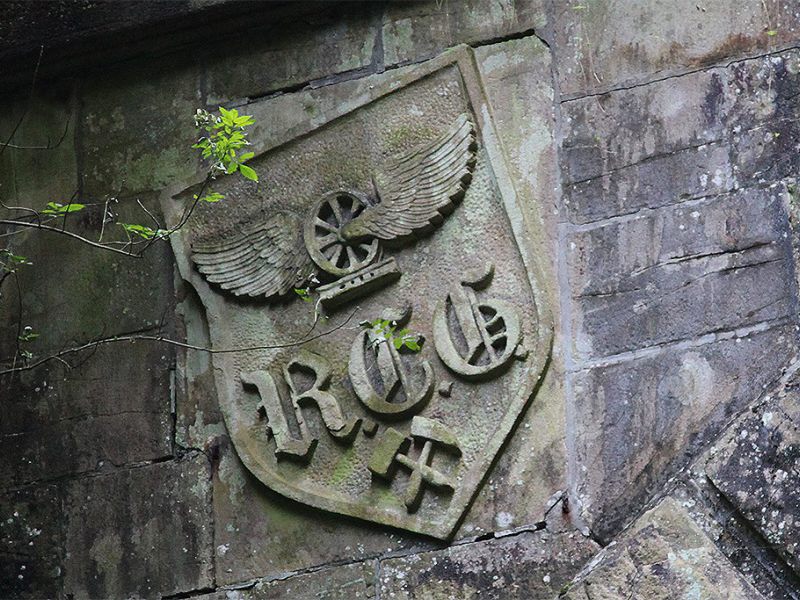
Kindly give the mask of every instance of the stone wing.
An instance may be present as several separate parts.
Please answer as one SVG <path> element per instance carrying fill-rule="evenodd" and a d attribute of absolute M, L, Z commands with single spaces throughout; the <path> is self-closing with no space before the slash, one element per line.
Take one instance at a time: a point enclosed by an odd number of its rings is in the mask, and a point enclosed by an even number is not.
<path fill-rule="evenodd" d="M 207 280 L 238 296 L 269 297 L 281 295 L 296 287 L 300 287 L 315 270 L 313 263 L 304 246 L 301 220 L 295 215 L 281 212 L 273 215 L 265 222 L 245 230 L 223 241 L 192 245 L 192 259 Z"/>
<path fill-rule="evenodd" d="M 461 114 L 445 134 L 431 143 L 416 148 L 387 162 L 383 172 L 375 175 L 375 184 L 380 202 L 366 210 L 343 228 L 342 235 L 346 240 L 369 236 L 385 240 L 403 241 L 416 234 L 425 232 L 440 224 L 453 209 L 455 203 L 462 198 L 470 181 L 475 162 L 476 145 L 473 125 L 466 114 Z"/>

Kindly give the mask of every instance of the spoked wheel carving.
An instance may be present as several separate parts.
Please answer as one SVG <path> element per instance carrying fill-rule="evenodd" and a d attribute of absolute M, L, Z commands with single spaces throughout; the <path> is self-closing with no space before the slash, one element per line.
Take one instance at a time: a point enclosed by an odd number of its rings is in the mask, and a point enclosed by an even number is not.
<path fill-rule="evenodd" d="M 345 240 L 341 234 L 342 229 L 369 206 L 365 198 L 348 191 L 336 191 L 325 195 L 313 206 L 305 223 L 304 236 L 305 245 L 314 262 L 323 270 L 338 277 L 350 274 L 370 264 L 377 256 L 379 249 L 378 239 L 365 239 Z"/>

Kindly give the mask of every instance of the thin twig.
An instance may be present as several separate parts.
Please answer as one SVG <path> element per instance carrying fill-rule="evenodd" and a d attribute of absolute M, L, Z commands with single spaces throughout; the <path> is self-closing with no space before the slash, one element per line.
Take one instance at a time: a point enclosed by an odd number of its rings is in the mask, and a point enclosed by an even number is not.
<path fill-rule="evenodd" d="M 33 97 L 35 86 L 42 57 L 43 55 L 44 47 L 42 44 L 37 60 L 32 78 L 28 101 L 26 104 L 22 114 L 5 143 L 0 148 L 0 157 L 1 157 L 25 119 L 29 110 Z"/>
<path fill-rule="evenodd" d="M 98 339 L 79 346 L 60 351 L 23 367 L 14 367 L 0 371 L 0 375 L 30 370 L 52 360 L 56 360 L 68 355 L 91 349 L 96 349 L 99 345 L 121 342 L 153 341 L 191 350 L 201 351 L 211 354 L 224 354 L 288 348 L 301 345 L 331 334 L 347 325 L 356 313 L 355 309 L 344 322 L 330 329 L 312 336 L 306 337 L 296 341 L 282 344 L 250 346 L 235 348 L 216 349 L 186 343 L 160 336 L 144 335 L 132 335 L 114 336 Z"/>
<path fill-rule="evenodd" d="M 55 145 L 51 145 L 49 138 L 48 139 L 47 145 L 43 146 L 29 145 L 17 145 L 6 142 L 4 145 L 12 149 L 23 150 L 50 150 L 57 149 L 63 142 L 66 137 L 70 123 L 70 119 L 68 116 L 63 133 Z"/>
<path fill-rule="evenodd" d="M 135 258 L 142 258 L 141 253 L 134 253 L 114 248 L 108 245 L 95 242 L 77 234 L 61 229 L 44 225 L 40 223 L 30 223 L 22 221 L 12 220 L 0 220 L 0 225 L 9 225 L 19 227 L 45 230 L 67 236 L 80 241 L 90 246 L 123 255 Z"/>
<path fill-rule="evenodd" d="M 136 202 L 142 209 L 151 219 L 155 225 L 157 230 L 161 229 L 161 225 L 157 218 L 147 209 L 141 201 L 137 197 Z"/>

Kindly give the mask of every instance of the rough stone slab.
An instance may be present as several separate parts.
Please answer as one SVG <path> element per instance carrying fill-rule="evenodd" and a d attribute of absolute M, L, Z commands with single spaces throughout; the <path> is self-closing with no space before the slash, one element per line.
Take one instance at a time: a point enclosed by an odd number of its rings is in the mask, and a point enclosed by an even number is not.
<path fill-rule="evenodd" d="M 461 43 L 473 43 L 495 39 L 534 29 L 538 32 L 546 23 L 545 3 L 541 0 L 504 0 L 488 3 L 481 0 L 467 0 L 458 2 L 433 2 L 391 3 L 387 5 L 383 22 L 384 61 L 386 66 L 418 61 L 433 56 L 443 50 Z"/>
<path fill-rule="evenodd" d="M 768 190 L 744 190 L 731 194 L 681 204 L 592 227 L 577 228 L 567 235 L 570 288 L 575 299 L 574 318 L 574 352 L 579 361 L 699 336 L 714 331 L 727 330 L 787 316 L 791 313 L 795 295 L 788 241 L 788 221 L 785 210 L 786 191 L 782 185 Z"/>
<path fill-rule="evenodd" d="M 159 463 L 144 467 L 116 471 L 111 474 L 80 479 L 68 483 L 65 496 L 66 546 L 64 594 L 90 598 L 154 597 L 207 588 L 212 584 L 212 559 L 213 527 L 211 522 L 210 471 L 206 456 L 196 455 L 181 461 Z"/>
<path fill-rule="evenodd" d="M 588 223 L 602 221 L 611 217 L 630 214 L 643 209 L 654 209 L 697 198 L 706 197 L 731 191 L 737 184 L 731 159 L 731 147 L 725 143 L 711 143 L 696 147 L 691 147 L 664 155 L 659 155 L 578 183 L 565 185 L 564 191 L 564 203 L 569 219 L 576 223 Z"/>
<path fill-rule="evenodd" d="M 252 587 L 245 589 L 220 590 L 212 594 L 200 596 L 196 600 L 281 600 L 285 599 L 300 600 L 351 600 L 363 599 L 367 600 L 376 598 L 375 589 L 375 571 L 376 561 L 368 561 L 360 563 L 339 566 L 272 581 L 259 581 Z"/>
<path fill-rule="evenodd" d="M 611 0 L 600 2 L 555 2 L 554 41 L 559 51 L 558 69 L 562 94 L 569 96 L 595 93 L 717 63 L 727 59 L 768 52 L 795 42 L 800 34 L 800 11 L 795 4 L 774 0 L 759 2 L 697 2 L 693 0 L 678 0 L 668 3 L 637 3 L 633 5 L 625 0 Z"/>
<path fill-rule="evenodd" d="M 568 131 L 562 146 L 567 218 L 574 223 L 584 223 L 626 214 L 645 208 L 653 208 L 692 198 L 724 192 L 742 186 L 764 185 L 794 175 L 800 166 L 795 147 L 800 139 L 799 112 L 795 98 L 800 90 L 800 54 L 796 51 L 787 51 L 761 58 L 737 62 L 726 68 L 715 68 L 641 86 L 563 103 L 562 108 Z"/>
<path fill-rule="evenodd" d="M 63 547 L 63 516 L 61 490 L 54 485 L 32 487 L 0 496 L 0 598 L 34 598 L 57 597 L 61 588 Z"/>
<path fill-rule="evenodd" d="M 714 69 L 656 82 L 635 88 L 563 103 L 562 112 L 565 122 L 566 136 L 563 142 L 562 165 L 565 183 L 575 183 L 598 177 L 624 167 L 634 165 L 644 160 L 666 155 L 689 148 L 701 146 L 722 140 L 728 132 L 726 118 L 729 100 L 725 92 L 727 81 L 725 70 Z"/>
<path fill-rule="evenodd" d="M 171 354 L 161 347 L 149 342 L 125 344 L 123 348 L 102 347 L 80 366 L 68 372 L 57 360 L 33 371 L 24 372 L 14 378 L 4 377 L 10 384 L 0 406 L 0 450 L 9 466 L 0 477 L 0 488 L 76 474 L 112 466 L 157 459 L 171 454 L 170 379 Z"/>
<path fill-rule="evenodd" d="M 108 196 L 123 197 L 149 190 L 159 190 L 172 183 L 179 177 L 185 177 L 197 171 L 199 164 L 197 151 L 191 147 L 198 137 L 192 118 L 201 105 L 199 69 L 173 57 L 164 57 L 157 61 L 153 60 L 127 65 L 125 69 L 110 69 L 96 74 L 82 87 L 79 154 L 78 160 L 82 166 L 85 196 L 101 201 Z"/>
<path fill-rule="evenodd" d="M 792 266 L 785 244 L 776 244 L 716 255 L 703 255 L 678 263 L 655 268 L 638 278 L 643 287 L 624 288 L 606 295 L 588 295 L 577 298 L 574 316 L 575 324 L 575 355 L 580 360 L 616 354 L 697 337 L 718 331 L 726 331 L 783 318 L 792 314 L 795 305 Z"/>
<path fill-rule="evenodd" d="M 661 210 L 644 212 L 625 220 L 617 220 L 595 227 L 571 228 L 569 262 L 571 287 L 576 295 L 608 294 L 647 286 L 651 282 L 665 279 L 661 271 L 681 269 L 680 264 L 707 256 L 740 251 L 783 241 L 788 228 L 785 206 L 786 193 L 783 185 L 770 189 L 749 189 L 666 207 Z"/>
<path fill-rule="evenodd" d="M 730 418 L 763 393 L 763 389 L 778 378 L 787 360 L 795 351 L 794 329 L 788 325 L 729 339 L 722 339 L 693 347 L 671 347 L 618 363 L 593 368 L 576 374 L 573 385 L 576 402 L 576 444 L 575 467 L 579 476 L 578 494 L 592 531 L 603 539 L 610 540 L 642 503 L 674 473 L 702 451 L 703 444 L 714 437 Z"/>
<path fill-rule="evenodd" d="M 639 598 L 651 600 L 669 600 L 675 598 L 725 598 L 731 600 L 756 600 L 764 597 L 743 578 L 676 500 L 668 498 L 642 516 L 622 539 L 604 549 L 592 563 L 570 585 L 564 597 L 569 600 L 609 600 L 621 598 Z"/>
<path fill-rule="evenodd" d="M 744 181 L 768 182 L 796 176 L 800 165 L 800 158 L 796 150 L 800 140 L 800 107 L 797 102 L 797 97 L 800 92 L 800 52 L 796 50 L 736 64 L 730 68 L 732 105 L 731 112 L 735 115 L 734 156 L 738 178 Z"/>
<path fill-rule="evenodd" d="M 380 586 L 380 598 L 405 599 L 444 600 L 452 598 L 509 599 L 554 598 L 559 590 L 598 549 L 596 544 L 576 532 L 559 534 L 540 531 L 522 533 L 507 537 L 455 546 L 442 550 L 381 561 Z"/>
<path fill-rule="evenodd" d="M 78 189 L 75 147 L 75 123 L 73 86 L 62 83 L 54 83 L 41 90 L 28 102 L 3 103 L 0 107 L 0 138 L 5 144 L 16 127 L 16 132 L 10 143 L 17 147 L 7 146 L 0 157 L 0 198 L 6 205 L 31 207 L 37 209 L 44 208 L 49 200 L 64 203 Z M 0 218 L 19 217 L 27 214 L 20 211 L 7 211 L 0 209 Z"/>
<path fill-rule="evenodd" d="M 745 413 L 730 430 L 706 466 L 706 472 L 714 484 L 747 520 L 752 524 L 800 576 L 800 469 L 800 398 L 797 387 L 791 387 L 788 392 L 761 405 L 756 410 Z"/>
<path fill-rule="evenodd" d="M 222 54 L 215 48 L 205 59 L 207 104 L 214 106 L 236 99 L 261 96 L 271 92 L 313 80 L 368 67 L 372 64 L 375 45 L 380 34 L 380 6 L 362 4 L 352 10 L 343 7 L 325 8 L 318 5 L 307 14 L 298 16 L 290 15 L 281 22 L 262 28 L 246 31 Z"/>
<path fill-rule="evenodd" d="M 340 516 L 313 509 L 285 499 L 268 489 L 246 470 L 239 460 L 227 438 L 223 438 L 218 449 L 219 463 L 213 478 L 213 501 L 214 509 L 216 581 L 218 585 L 226 585 L 258 577 L 273 578 L 288 572 L 299 571 L 339 561 L 362 560 L 401 550 L 418 551 L 437 546 L 428 539 L 397 531 L 371 526 Z"/>

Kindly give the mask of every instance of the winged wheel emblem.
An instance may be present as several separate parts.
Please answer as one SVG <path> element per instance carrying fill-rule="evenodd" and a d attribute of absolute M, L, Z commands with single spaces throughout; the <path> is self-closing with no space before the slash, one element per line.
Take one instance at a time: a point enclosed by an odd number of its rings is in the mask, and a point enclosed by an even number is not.
<path fill-rule="evenodd" d="M 235 295 L 271 299 L 303 286 L 316 275 L 320 280 L 335 283 L 336 292 L 322 298 L 340 297 L 347 289 L 364 291 L 367 280 L 373 283 L 399 275 L 394 259 L 382 260 L 382 247 L 407 243 L 437 227 L 451 213 L 469 185 L 476 160 L 475 128 L 466 114 L 461 114 L 444 134 L 435 140 L 387 160 L 382 169 L 372 174 L 374 190 L 369 194 L 356 190 L 335 190 L 327 193 L 314 203 L 304 219 L 288 211 L 275 212 L 267 219 L 225 240 L 193 245 L 191 258 L 208 281 Z"/>

